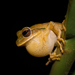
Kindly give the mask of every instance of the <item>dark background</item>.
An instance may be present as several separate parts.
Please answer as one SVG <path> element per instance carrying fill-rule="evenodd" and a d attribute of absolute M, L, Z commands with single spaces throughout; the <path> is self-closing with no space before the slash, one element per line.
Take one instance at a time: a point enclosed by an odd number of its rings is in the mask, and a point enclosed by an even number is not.
<path fill-rule="evenodd" d="M 14 52 L 13 56 L 14 60 L 13 62 L 14 64 L 14 70 L 15 68 L 18 73 L 18 71 L 21 72 L 18 70 L 22 69 L 24 70 L 26 75 L 29 75 L 29 73 L 32 74 L 47 75 L 49 74 L 51 67 L 53 63 L 51 63 L 47 66 L 45 66 L 45 64 L 47 61 L 49 56 L 44 57 L 40 58 L 34 57 L 29 54 L 26 50 L 25 47 L 17 47 L 15 43 L 16 39 L 17 39 L 16 32 L 26 26 L 31 26 L 38 23 L 42 23 L 52 21 L 58 22 L 62 22 L 65 18 L 65 16 L 67 9 L 68 4 L 68 0 L 53 0 L 51 1 L 52 0 L 44 2 L 37 1 L 33 2 L 28 1 L 30 2 L 21 2 L 23 3 L 18 2 L 17 1 L 16 6 L 13 12 L 14 13 L 10 15 L 12 15 L 12 22 L 10 23 L 14 24 L 12 26 L 10 25 L 11 30 L 10 28 L 10 30 L 11 34 L 9 38 L 10 38 L 11 45 L 10 43 L 10 45 L 12 52 Z"/>

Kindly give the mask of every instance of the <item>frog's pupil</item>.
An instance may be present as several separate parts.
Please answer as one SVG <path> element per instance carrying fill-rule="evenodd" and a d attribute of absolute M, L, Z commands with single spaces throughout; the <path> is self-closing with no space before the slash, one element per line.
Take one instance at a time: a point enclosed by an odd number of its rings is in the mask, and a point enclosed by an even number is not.
<path fill-rule="evenodd" d="M 29 28 L 28 30 L 23 31 L 22 34 L 25 38 L 26 37 L 30 36 L 31 32 Z"/>
<path fill-rule="evenodd" d="M 28 31 L 25 31 L 21 34 L 26 35 Z"/>

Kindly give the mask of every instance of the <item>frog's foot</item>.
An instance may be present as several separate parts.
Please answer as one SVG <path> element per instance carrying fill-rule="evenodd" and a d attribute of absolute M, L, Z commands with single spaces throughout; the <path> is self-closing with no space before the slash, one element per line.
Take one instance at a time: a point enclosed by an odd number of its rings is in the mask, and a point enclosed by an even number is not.
<path fill-rule="evenodd" d="M 57 43 L 60 47 L 61 52 L 63 53 L 62 45 L 57 39 Z"/>
<path fill-rule="evenodd" d="M 62 41 L 65 46 L 65 40 L 61 38 L 57 38 L 58 41 Z"/>
<path fill-rule="evenodd" d="M 54 61 L 55 60 L 60 60 L 60 58 L 58 58 L 62 55 L 61 54 L 57 54 L 57 56 L 55 52 L 51 54 L 50 55 L 50 59 Z"/>
<path fill-rule="evenodd" d="M 61 54 L 57 54 L 56 56 L 56 50 L 52 53 L 50 53 L 50 58 L 48 58 L 48 60 L 46 64 L 47 66 L 51 61 L 60 60 Z"/>

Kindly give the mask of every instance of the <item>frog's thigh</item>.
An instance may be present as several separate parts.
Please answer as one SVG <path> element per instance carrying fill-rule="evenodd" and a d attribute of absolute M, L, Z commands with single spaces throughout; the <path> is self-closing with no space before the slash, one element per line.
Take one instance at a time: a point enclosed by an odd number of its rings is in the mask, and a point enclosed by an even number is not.
<path fill-rule="evenodd" d="M 50 57 L 47 62 L 46 65 L 50 64 L 48 63 L 55 60 L 60 60 L 61 54 L 57 54 L 56 56 L 57 47 L 54 51 L 54 52 L 49 54 L 50 56 Z"/>

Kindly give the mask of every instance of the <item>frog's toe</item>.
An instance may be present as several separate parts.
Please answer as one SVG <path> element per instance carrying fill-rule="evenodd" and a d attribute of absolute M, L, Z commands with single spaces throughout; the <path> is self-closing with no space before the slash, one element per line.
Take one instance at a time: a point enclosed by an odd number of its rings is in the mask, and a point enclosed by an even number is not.
<path fill-rule="evenodd" d="M 61 38 L 57 38 L 58 41 L 62 41 L 65 46 L 65 40 Z"/>
<path fill-rule="evenodd" d="M 50 62 L 51 61 L 47 61 L 45 65 L 47 66 Z"/>
<path fill-rule="evenodd" d="M 47 63 L 44 65 L 48 65 L 51 61 L 60 60 L 61 54 L 57 54 L 54 52 L 52 53 L 50 53 L 50 57 L 48 59 Z"/>
<path fill-rule="evenodd" d="M 60 58 L 53 58 L 52 60 L 54 61 L 55 60 L 60 60 Z"/>
<path fill-rule="evenodd" d="M 51 56 L 50 57 L 52 61 L 59 60 L 60 60 L 61 54 L 57 54 L 57 56 L 55 53 L 53 57 L 53 55 Z"/>

